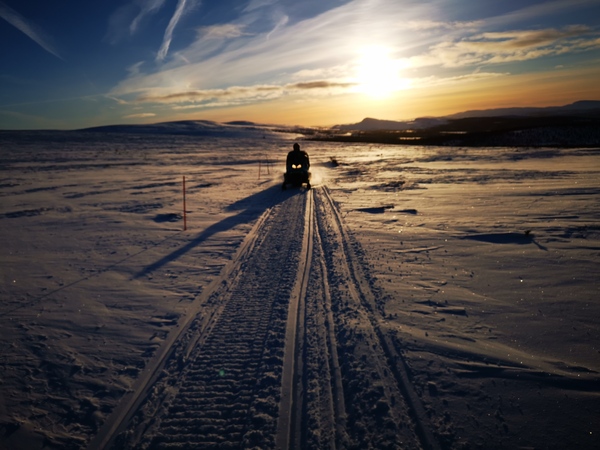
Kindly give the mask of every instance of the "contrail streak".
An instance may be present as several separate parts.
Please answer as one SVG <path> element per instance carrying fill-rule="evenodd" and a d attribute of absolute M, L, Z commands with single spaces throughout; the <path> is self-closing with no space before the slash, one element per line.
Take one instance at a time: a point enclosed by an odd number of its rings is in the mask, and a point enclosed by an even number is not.
<path fill-rule="evenodd" d="M 44 33 L 31 23 L 30 23 L 22 16 L 3 2 L 0 1 L 0 17 L 2 18 L 26 35 L 45 50 L 58 58 L 64 61 L 64 60 L 56 50 L 48 43 L 48 39 L 43 37 Z"/>
<path fill-rule="evenodd" d="M 168 52 L 172 38 L 174 30 L 178 22 L 181 18 L 183 14 L 186 4 L 186 0 L 179 0 L 176 10 L 169 23 L 166 30 L 164 35 L 163 42 L 157 56 L 156 60 L 160 61 L 164 60 Z"/>

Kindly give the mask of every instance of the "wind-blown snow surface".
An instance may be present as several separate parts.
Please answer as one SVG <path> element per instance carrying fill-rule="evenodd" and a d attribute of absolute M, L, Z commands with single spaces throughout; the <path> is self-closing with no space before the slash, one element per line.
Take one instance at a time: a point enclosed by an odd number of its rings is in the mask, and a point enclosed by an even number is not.
<path fill-rule="evenodd" d="M 444 448 L 598 448 L 600 444 L 600 314 L 598 270 L 600 251 L 600 153 L 599 149 L 431 148 L 306 142 L 301 145 L 311 154 L 314 187 L 327 185 L 382 292 L 383 329 L 393 335 L 410 367 L 412 379 Z M 0 234 L 1 238 L 0 335 L 0 449 L 84 448 L 179 321 L 229 260 L 261 214 L 277 203 L 285 156 L 295 136 L 253 131 L 232 137 L 76 132 L 0 132 Z M 182 229 L 182 176 L 187 182 L 187 232 Z"/>

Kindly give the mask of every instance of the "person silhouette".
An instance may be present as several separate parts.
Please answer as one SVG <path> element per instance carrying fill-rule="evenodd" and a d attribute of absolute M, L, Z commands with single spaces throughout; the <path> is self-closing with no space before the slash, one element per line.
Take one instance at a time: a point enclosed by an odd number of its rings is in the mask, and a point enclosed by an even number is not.
<path fill-rule="evenodd" d="M 288 153 L 286 163 L 286 169 L 289 173 L 292 169 L 292 165 L 301 165 L 303 171 L 308 172 L 310 166 L 310 162 L 308 154 L 304 151 L 300 149 L 300 145 L 298 143 L 294 143 L 293 150 Z"/>
<path fill-rule="evenodd" d="M 287 184 L 293 184 L 299 186 L 303 183 L 307 183 L 307 188 L 311 189 L 310 180 L 310 175 L 309 171 L 310 165 L 310 161 L 308 153 L 300 149 L 300 145 L 298 143 L 294 143 L 293 150 L 288 153 L 286 160 L 286 172 L 284 175 L 284 182 L 282 188 L 285 189 Z"/>

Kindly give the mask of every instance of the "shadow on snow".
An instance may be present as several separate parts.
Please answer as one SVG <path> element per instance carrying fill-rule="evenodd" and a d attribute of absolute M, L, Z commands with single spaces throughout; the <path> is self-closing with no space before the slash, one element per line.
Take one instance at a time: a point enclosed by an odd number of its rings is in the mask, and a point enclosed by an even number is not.
<path fill-rule="evenodd" d="M 478 234 L 468 235 L 461 238 L 464 239 L 473 240 L 477 241 L 498 244 L 516 244 L 521 245 L 533 243 L 542 250 L 547 251 L 547 248 L 536 241 L 534 235 L 528 232 L 524 233 L 512 233 L 498 233 Z"/>
<path fill-rule="evenodd" d="M 181 257 L 202 243 L 215 234 L 232 229 L 239 225 L 246 224 L 254 221 L 260 217 L 264 212 L 282 202 L 299 193 L 305 192 L 303 190 L 293 189 L 282 191 L 281 186 L 277 184 L 235 202 L 228 206 L 225 211 L 241 211 L 237 214 L 226 218 L 208 227 L 192 240 L 188 243 L 157 261 L 151 264 L 132 277 L 136 279 L 148 274 Z"/>

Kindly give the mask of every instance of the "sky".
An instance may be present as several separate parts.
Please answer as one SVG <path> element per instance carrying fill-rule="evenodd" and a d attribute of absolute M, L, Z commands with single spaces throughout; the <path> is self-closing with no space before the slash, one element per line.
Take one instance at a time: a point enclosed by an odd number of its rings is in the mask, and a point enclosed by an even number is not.
<path fill-rule="evenodd" d="M 76 1 L 0 0 L 0 129 L 73 129 L 112 124 L 149 123 L 181 120 L 250 121 L 285 125 L 324 126 L 358 122 L 366 117 L 391 120 L 407 120 L 425 116 L 441 116 L 466 110 L 521 106 L 558 106 L 581 100 L 600 100 L 600 0 L 131 0 Z"/>

